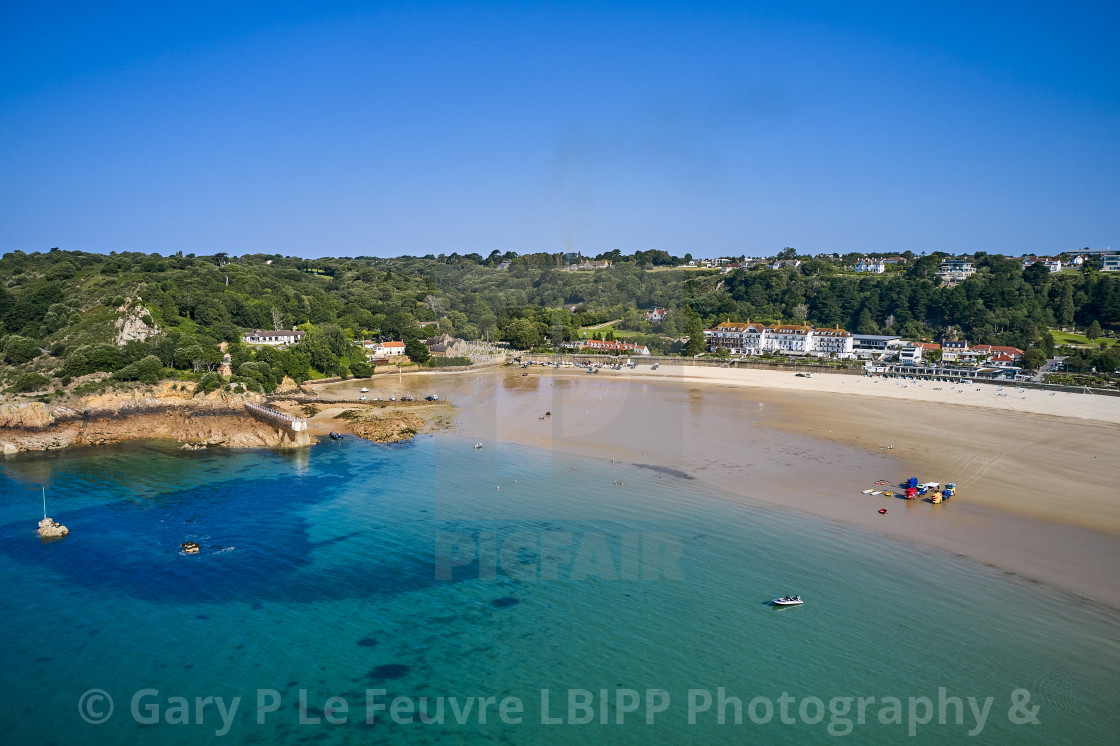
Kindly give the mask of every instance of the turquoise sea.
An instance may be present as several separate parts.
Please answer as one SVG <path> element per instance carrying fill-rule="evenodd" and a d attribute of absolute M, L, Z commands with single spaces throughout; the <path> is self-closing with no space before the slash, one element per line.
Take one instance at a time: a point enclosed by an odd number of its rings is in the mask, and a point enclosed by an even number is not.
<path fill-rule="evenodd" d="M 498 444 L 479 451 L 452 437 L 425 437 L 405 446 L 383 447 L 352 439 L 296 453 L 212 450 L 190 453 L 156 441 L 11 458 L 0 462 L 0 646 L 0 741 L 6 744 L 389 743 L 803 743 L 842 739 L 875 744 L 908 738 L 918 743 L 1114 743 L 1120 678 L 1117 613 L 981 564 L 792 513 L 732 501 L 685 475 Z M 40 484 L 47 487 L 49 513 L 72 530 L 64 540 L 43 544 L 34 533 L 41 511 Z M 784 593 L 801 593 L 805 606 L 777 611 L 765 602 Z M 179 552 L 186 540 L 203 545 L 198 556 Z M 421 700 L 432 720 L 426 723 L 414 710 Z"/>

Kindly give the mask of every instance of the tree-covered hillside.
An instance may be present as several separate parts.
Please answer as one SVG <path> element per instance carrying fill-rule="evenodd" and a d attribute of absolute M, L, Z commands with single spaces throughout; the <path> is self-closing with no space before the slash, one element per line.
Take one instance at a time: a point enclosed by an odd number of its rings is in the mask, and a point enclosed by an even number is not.
<path fill-rule="evenodd" d="M 439 332 L 471 339 L 505 340 L 522 349 L 574 339 L 580 326 L 613 321 L 659 352 L 680 350 L 674 340 L 725 319 L 794 320 L 866 333 L 894 333 L 913 338 L 935 338 L 948 330 L 971 341 L 1019 346 L 1047 345 L 1045 331 L 1052 327 L 1117 329 L 1120 324 L 1120 277 L 1091 269 L 1054 273 L 998 255 L 977 256 L 977 274 L 953 289 L 941 287 L 935 274 L 942 255 L 918 258 L 906 267 L 883 275 L 856 275 L 841 262 L 804 257 L 800 267 L 737 269 L 730 272 L 673 268 L 676 258 L 656 252 L 606 256 L 614 266 L 596 271 L 566 271 L 562 254 L 372 258 L 303 259 L 273 255 L 164 256 L 129 252 L 106 255 L 53 249 L 48 252 L 11 252 L 0 258 L 0 350 L 4 351 L 4 384 L 30 390 L 97 371 L 112 372 L 119 379 L 147 379 L 161 375 L 213 376 L 220 342 L 232 343 L 235 378 L 252 388 L 268 389 L 281 377 L 362 374 L 368 366 L 351 341 L 375 336 L 406 340 L 417 357 L 424 357 L 421 322 L 439 322 Z M 292 351 L 251 351 L 238 344 L 244 330 L 299 327 L 308 334 Z M 669 308 L 667 319 L 653 326 L 642 320 L 641 309 Z"/>

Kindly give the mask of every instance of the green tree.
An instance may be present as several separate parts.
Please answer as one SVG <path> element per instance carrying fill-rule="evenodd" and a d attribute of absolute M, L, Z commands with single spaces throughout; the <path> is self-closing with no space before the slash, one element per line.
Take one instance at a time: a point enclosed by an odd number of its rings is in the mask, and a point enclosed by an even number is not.
<path fill-rule="evenodd" d="M 1046 358 L 1045 354 L 1038 348 L 1032 347 L 1025 352 L 1023 359 L 1023 363 L 1024 367 L 1030 370 L 1035 370 L 1042 366 L 1045 362 Z"/>
<path fill-rule="evenodd" d="M 422 364 L 428 361 L 430 354 L 427 348 L 420 339 L 413 337 L 405 341 L 405 354 L 414 362 Z"/>
<path fill-rule="evenodd" d="M 1101 327 L 1098 321 L 1095 318 L 1090 324 L 1085 334 L 1086 338 L 1090 340 L 1094 340 L 1101 337 L 1102 331 Z"/>
<path fill-rule="evenodd" d="M 17 378 L 8 389 L 9 392 L 20 393 L 24 393 L 43 389 L 50 385 L 50 379 L 38 373 L 31 372 L 23 374 Z"/>
<path fill-rule="evenodd" d="M 140 360 L 116 371 L 112 377 L 118 380 L 135 380 L 147 383 L 155 383 L 163 377 L 164 369 L 160 358 L 154 355 L 148 355 Z"/>
<path fill-rule="evenodd" d="M 684 350 L 684 354 L 688 356 L 694 356 L 703 352 L 705 348 L 704 326 L 699 316 L 696 316 L 689 321 L 687 331 L 689 338 Z"/>
<path fill-rule="evenodd" d="M 36 357 L 40 354 L 40 349 L 38 343 L 34 340 L 17 335 L 13 335 L 8 338 L 4 348 L 5 358 L 9 364 L 18 365 L 28 362 Z"/>
<path fill-rule="evenodd" d="M 515 319 L 507 326 L 505 337 L 515 349 L 526 350 L 539 346 L 543 342 L 543 337 L 536 323 L 528 319 Z"/>
<path fill-rule="evenodd" d="M 1063 327 L 1068 327 L 1073 324 L 1075 313 L 1075 307 L 1073 297 L 1073 290 L 1072 283 L 1067 282 L 1064 286 L 1062 296 L 1055 314 L 1056 320 L 1059 325 Z"/>
<path fill-rule="evenodd" d="M 1046 358 L 1050 358 L 1054 357 L 1055 351 L 1055 342 L 1052 334 L 1048 330 L 1040 336 L 1039 345 L 1040 348 Z"/>

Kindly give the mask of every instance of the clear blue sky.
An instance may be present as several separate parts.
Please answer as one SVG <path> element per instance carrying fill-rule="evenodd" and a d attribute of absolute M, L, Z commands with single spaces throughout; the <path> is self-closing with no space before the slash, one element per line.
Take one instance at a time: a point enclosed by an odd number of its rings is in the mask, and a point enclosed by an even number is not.
<path fill-rule="evenodd" d="M 447 3 L 48 3 L 6 3 L 0 13 L 0 251 L 63 249 L 351 255 L 387 255 L 453 252 L 664 249 L 677 254 L 772 254 L 787 245 L 804 252 L 922 250 L 1040 252 L 1120 244 L 1120 4 L 1031 2 Z"/>

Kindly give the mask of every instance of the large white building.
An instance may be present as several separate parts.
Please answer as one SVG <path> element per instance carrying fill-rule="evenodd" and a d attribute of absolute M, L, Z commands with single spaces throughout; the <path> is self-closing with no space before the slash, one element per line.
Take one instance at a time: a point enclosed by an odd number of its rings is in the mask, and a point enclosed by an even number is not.
<path fill-rule="evenodd" d="M 1120 271 L 1120 254 L 1114 254 L 1112 255 L 1108 255 L 1102 256 L 1101 263 L 1101 271 Z"/>
<path fill-rule="evenodd" d="M 867 272 L 877 274 L 881 274 L 885 272 L 886 268 L 884 262 L 864 258 L 855 264 L 854 270 L 857 272 Z"/>
<path fill-rule="evenodd" d="M 853 352 L 853 334 L 841 329 L 816 328 L 795 324 L 784 324 L 768 325 L 750 322 L 732 322 L 728 320 L 704 332 L 709 351 L 715 352 L 721 348 L 735 355 L 751 355 L 771 352 L 783 354 L 825 357 L 850 358 Z"/>
<path fill-rule="evenodd" d="M 305 333 L 297 330 L 254 330 L 243 335 L 243 340 L 246 344 L 279 346 L 296 344 L 301 340 Z"/>
<path fill-rule="evenodd" d="M 963 281 L 975 273 L 972 261 L 953 259 L 947 259 L 942 262 L 936 275 L 942 278 L 948 285 L 954 285 Z"/>

